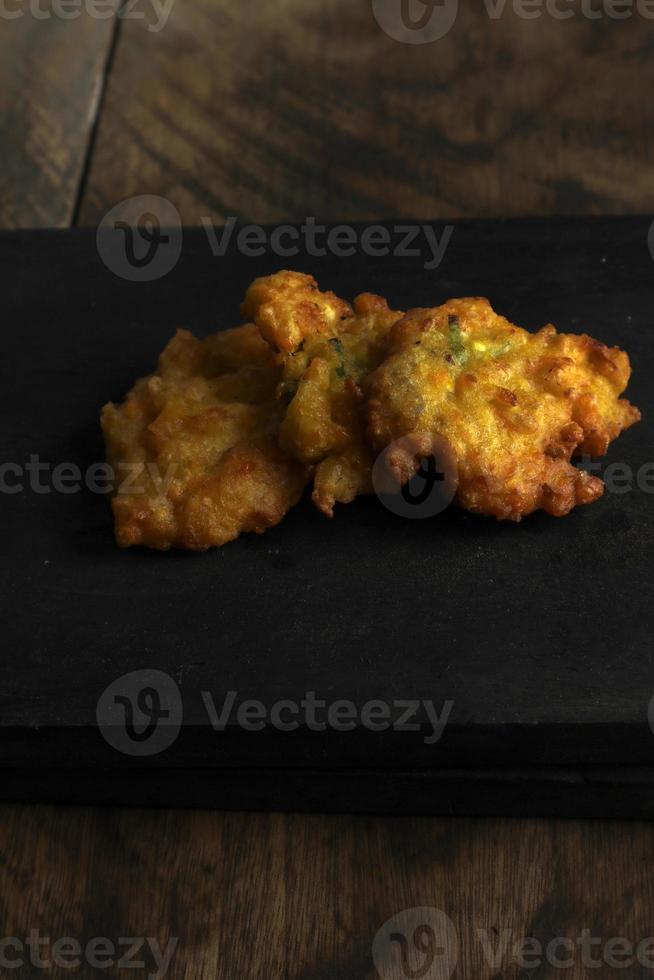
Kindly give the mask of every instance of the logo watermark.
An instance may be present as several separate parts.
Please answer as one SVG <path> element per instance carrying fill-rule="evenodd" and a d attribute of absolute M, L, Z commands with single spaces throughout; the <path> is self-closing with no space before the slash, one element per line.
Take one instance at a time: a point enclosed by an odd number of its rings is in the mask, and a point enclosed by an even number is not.
<path fill-rule="evenodd" d="M 183 237 L 181 218 L 173 204 L 165 198 L 152 195 L 145 195 L 124 200 L 115 206 L 104 216 L 97 229 L 96 244 L 99 256 L 107 268 L 120 278 L 134 282 L 147 282 L 160 279 L 169 273 L 176 265 L 181 254 Z"/>
<path fill-rule="evenodd" d="M 200 218 L 211 254 L 216 258 L 223 258 L 231 249 L 246 257 L 258 258 L 267 255 L 283 259 L 292 259 L 300 256 L 349 258 L 359 253 L 374 258 L 390 256 L 420 260 L 424 271 L 435 271 L 442 262 L 454 231 L 452 224 L 439 225 L 399 223 L 389 226 L 374 224 L 362 227 L 346 224 L 328 226 L 309 215 L 299 225 L 285 224 L 270 228 L 254 224 L 244 224 L 239 217 L 231 215 L 222 226 L 216 226 L 207 215 Z M 121 279 L 137 282 L 148 282 L 162 278 L 174 269 L 182 252 L 183 232 L 179 213 L 171 202 L 162 197 L 142 196 L 124 200 L 107 212 L 97 230 L 96 243 L 99 256 L 108 269 Z"/>
<path fill-rule="evenodd" d="M 153 461 L 122 462 L 116 467 L 104 462 L 94 463 L 83 469 L 77 464 L 69 462 L 52 463 L 41 459 L 40 454 L 32 454 L 24 463 L 8 462 L 0 463 L 0 494 L 11 496 L 28 491 L 37 495 L 46 495 L 54 493 L 65 495 L 73 495 L 85 490 L 102 496 L 115 491 L 118 495 L 140 495 L 152 488 L 160 495 L 166 495 L 178 471 L 178 464 L 173 462 L 164 471 Z"/>
<path fill-rule="evenodd" d="M 372 482 L 375 493 L 386 508 L 398 516 L 411 519 L 422 519 L 434 517 L 446 510 L 454 499 L 458 486 L 458 469 L 456 456 L 449 442 L 445 437 L 423 433 L 416 433 L 395 440 L 376 458 L 372 471 Z"/>
<path fill-rule="evenodd" d="M 466 948 L 478 954 L 493 976 L 512 975 L 517 969 L 521 975 L 549 967 L 555 970 L 568 971 L 579 967 L 592 971 L 607 967 L 613 970 L 623 970 L 638 966 L 647 970 L 654 970 L 654 936 L 648 936 L 635 942 L 623 936 L 602 937 L 595 935 L 590 928 L 581 928 L 577 935 L 567 936 L 556 935 L 543 939 L 519 934 L 512 928 L 482 928 L 470 921 Z M 403 910 L 386 921 L 373 939 L 372 956 L 378 976 L 383 980 L 449 980 L 457 966 L 461 937 L 449 916 L 439 909 L 431 907 L 417 907 Z"/>
<path fill-rule="evenodd" d="M 288 224 L 278 226 L 271 230 L 255 225 L 247 225 L 239 228 L 239 218 L 231 215 L 219 232 L 207 217 L 201 219 L 214 257 L 223 257 L 232 241 L 240 254 L 251 257 L 260 257 L 269 254 L 282 258 L 292 258 L 301 255 L 320 257 L 331 255 L 341 258 L 352 257 L 358 253 L 373 257 L 419 258 L 425 271 L 432 271 L 440 266 L 454 231 L 454 225 L 435 226 L 427 224 L 396 224 L 389 228 L 379 224 L 369 225 L 362 229 L 346 224 L 330 226 L 318 223 L 315 217 L 307 217 L 299 226 Z"/>
<path fill-rule="evenodd" d="M 93 20 L 109 20 L 114 18 L 144 23 L 148 32 L 157 33 L 163 30 L 168 22 L 175 0 L 126 0 L 122 3 L 117 0 L 0 0 L 0 20 L 12 21 L 21 20 L 26 17 L 39 21 L 52 20 L 70 21 L 85 16 Z"/>
<path fill-rule="evenodd" d="M 534 22 L 545 16 L 557 21 L 565 21 L 578 17 L 591 21 L 604 19 L 622 21 L 637 16 L 647 20 L 654 20 L 654 0 L 483 0 L 481 7 L 490 21 L 497 21 L 509 12 L 520 19 Z M 372 8 L 375 19 L 382 30 L 391 38 L 402 43 L 415 45 L 432 43 L 445 37 L 455 25 L 459 11 L 459 0 L 372 0 Z"/>
<path fill-rule="evenodd" d="M 360 727 L 376 733 L 392 730 L 398 732 L 420 732 L 419 712 L 424 712 L 429 725 L 429 732 L 422 737 L 425 745 L 434 745 L 440 740 L 451 715 L 454 701 L 446 700 L 440 709 L 429 699 L 395 699 L 389 702 L 382 699 L 369 700 L 360 706 L 350 699 L 338 699 L 331 702 L 317 697 L 315 692 L 309 690 L 300 700 L 280 699 L 268 707 L 260 700 L 250 699 L 238 702 L 238 691 L 229 691 L 219 708 L 210 692 L 202 691 L 202 699 L 214 731 L 223 732 L 232 719 L 244 731 L 258 732 L 270 727 L 282 732 L 293 732 L 303 727 L 313 732 L 324 732 L 328 730 L 345 734 Z"/>
<path fill-rule="evenodd" d="M 458 475 L 455 454 L 448 440 L 435 434 L 427 437 L 430 449 L 422 454 L 416 449 L 415 434 L 393 441 L 375 460 L 372 473 L 373 487 L 379 498 L 392 512 L 411 519 L 435 516 L 447 508 L 456 494 Z M 42 496 L 52 494 L 73 495 L 85 490 L 95 494 L 142 495 L 153 490 L 159 495 L 166 495 L 180 470 L 174 461 L 164 470 L 154 461 L 121 462 L 115 467 L 105 462 L 95 462 L 84 468 L 75 463 L 44 461 L 39 454 L 31 454 L 24 462 L 0 462 L 0 495 L 12 496 L 27 492 Z M 589 457 L 580 457 L 576 461 L 580 467 L 603 480 L 607 494 L 620 496 L 637 491 L 654 495 L 654 462 L 646 462 L 636 469 L 627 463 L 616 461 L 609 463 Z"/>
<path fill-rule="evenodd" d="M 456 968 L 459 952 L 459 937 L 451 919 L 441 910 L 431 907 L 418 907 L 403 910 L 386 921 L 374 938 L 372 945 L 372 958 L 378 974 L 383 980 L 449 980 Z"/>
<path fill-rule="evenodd" d="M 398 516 L 410 519 L 429 519 L 445 511 L 454 501 L 458 487 L 458 466 L 455 452 L 447 439 L 436 434 L 414 433 L 391 443 L 375 460 L 372 471 L 373 488 L 378 498 L 387 509 Z M 604 482 L 606 494 L 621 496 L 637 491 L 647 494 L 654 494 L 654 462 L 644 463 L 636 470 L 627 463 L 615 461 L 608 464 L 601 460 L 583 455 L 576 460 L 579 467 L 592 475 L 599 475 Z"/>
<path fill-rule="evenodd" d="M 415 45 L 432 43 L 444 37 L 454 25 L 458 14 L 458 0 L 372 0 L 372 7 L 374 16 L 381 29 L 391 38 L 403 43 Z"/>
<path fill-rule="evenodd" d="M 97 936 L 82 942 L 77 938 L 66 936 L 53 940 L 48 936 L 43 936 L 38 929 L 32 929 L 27 937 L 21 938 L 15 936 L 0 938 L 0 969 L 12 971 L 28 966 L 49 971 L 54 967 L 69 970 L 79 970 L 83 965 L 95 970 L 105 970 L 113 968 L 120 970 L 148 970 L 147 980 L 161 980 L 167 973 L 179 942 L 178 937 L 171 938 L 164 947 L 154 937 L 122 937 L 114 941 L 106 937 Z"/>
<path fill-rule="evenodd" d="M 208 727 L 220 734 L 232 725 L 252 734 L 271 728 L 282 733 L 291 733 L 303 728 L 312 732 L 348 733 L 360 728 L 377 734 L 390 730 L 402 733 L 421 733 L 424 745 L 433 745 L 441 740 L 455 703 L 448 699 L 439 707 L 431 699 L 373 699 L 359 705 L 353 700 L 341 698 L 330 701 L 309 690 L 299 699 L 280 699 L 268 705 L 257 699 L 240 699 L 238 691 L 231 690 L 219 699 L 209 691 L 199 692 Z M 124 675 L 108 686 L 98 700 L 96 715 L 99 728 L 107 742 L 124 755 L 147 756 L 161 753 L 171 746 L 180 734 L 183 712 L 181 693 L 175 681 L 163 671 L 147 669 Z"/>
<path fill-rule="evenodd" d="M 145 669 L 123 675 L 108 686 L 102 694 L 97 704 L 96 715 L 98 726 L 105 740 L 121 753 L 132 756 L 151 756 L 163 752 L 175 742 L 181 728 L 183 713 L 181 694 L 175 681 L 161 670 Z"/>
<path fill-rule="evenodd" d="M 614 969 L 627 969 L 637 964 L 645 968 L 654 970 L 654 936 L 646 937 L 635 944 L 625 937 L 617 936 L 606 939 L 593 935 L 591 928 L 582 928 L 577 936 L 554 936 L 545 941 L 532 936 L 522 936 L 509 927 L 500 931 L 475 928 L 474 939 L 481 951 L 485 962 L 493 970 L 505 970 L 515 967 L 523 971 L 540 970 L 546 965 L 555 969 L 569 970 L 580 964 L 584 969 L 596 970 L 605 966 Z"/>

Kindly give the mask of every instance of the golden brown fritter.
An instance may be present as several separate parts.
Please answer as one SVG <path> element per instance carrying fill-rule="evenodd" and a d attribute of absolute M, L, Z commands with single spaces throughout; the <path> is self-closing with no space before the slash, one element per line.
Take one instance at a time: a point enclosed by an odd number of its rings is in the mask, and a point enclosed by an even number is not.
<path fill-rule="evenodd" d="M 353 307 L 332 293 L 322 293 L 311 276 L 290 272 L 283 272 L 256 281 L 248 291 L 241 311 L 257 323 L 263 336 L 278 352 L 284 378 L 277 393 L 287 408 L 280 430 L 280 446 L 297 459 L 314 467 L 313 501 L 324 514 L 332 516 L 335 503 L 348 503 L 361 493 L 371 492 L 371 470 L 374 458 L 366 439 L 362 409 L 363 395 L 361 386 L 368 373 L 380 363 L 385 355 L 388 332 L 403 314 L 390 310 L 385 300 L 371 294 L 363 294 L 355 299 Z"/>
<path fill-rule="evenodd" d="M 231 541 L 244 531 L 261 532 L 280 521 L 313 477 L 315 505 L 331 517 L 334 505 L 371 490 L 371 473 L 376 454 L 384 451 L 397 485 L 408 481 L 426 457 L 444 452 L 455 460 L 452 488 L 461 507 L 515 521 L 539 508 L 559 516 L 602 495 L 603 482 L 572 466 L 572 456 L 605 454 L 611 440 L 641 417 L 638 410 L 620 397 L 631 375 L 628 355 L 585 336 L 561 335 L 550 325 L 533 335 L 495 314 L 485 299 L 457 299 L 436 308 L 397 313 L 381 297 L 363 293 L 350 305 L 332 293 L 321 293 L 312 277 L 284 271 L 257 281 L 249 288 L 242 310 L 256 322 L 200 340 L 180 330 L 161 355 L 156 373 L 138 381 L 122 405 L 106 405 L 101 415 L 109 459 L 117 476 L 113 504 L 118 544 L 202 550 Z"/>
<path fill-rule="evenodd" d="M 181 329 L 162 353 L 156 373 L 138 381 L 122 405 L 106 404 L 101 419 L 111 465 L 116 477 L 116 491 L 112 501 L 117 542 L 123 547 L 141 544 L 163 551 L 173 546 L 199 551 L 228 542 L 244 531 L 262 532 L 278 522 L 300 497 L 307 480 L 307 470 L 278 447 L 277 433 L 284 411 L 275 395 L 281 374 L 268 345 L 262 340 L 258 328 L 252 324 L 219 333 L 203 341 Z"/>
<path fill-rule="evenodd" d="M 558 334 L 551 324 L 533 335 L 496 315 L 486 299 L 454 299 L 435 309 L 414 309 L 391 329 L 388 357 L 366 382 L 368 430 L 374 449 L 381 451 L 400 438 L 412 434 L 411 448 L 388 449 L 388 461 L 400 484 L 410 479 L 421 459 L 430 454 L 433 434 L 446 438 L 458 463 L 457 503 L 470 511 L 516 520 L 540 508 L 556 516 L 567 514 L 575 505 L 591 502 L 603 494 L 603 482 L 574 467 L 569 460 L 574 454 L 604 455 L 611 440 L 641 417 L 639 411 L 620 397 L 630 378 L 629 356 L 617 348 L 609 348 L 587 336 Z"/>
<path fill-rule="evenodd" d="M 248 289 L 241 311 L 245 318 L 255 321 L 264 339 L 277 351 L 287 354 L 295 352 L 307 337 L 334 336 L 339 330 L 341 321 L 352 316 L 352 307 L 332 292 L 320 292 L 313 276 L 290 271 L 283 271 L 278 273 L 255 280 Z"/>

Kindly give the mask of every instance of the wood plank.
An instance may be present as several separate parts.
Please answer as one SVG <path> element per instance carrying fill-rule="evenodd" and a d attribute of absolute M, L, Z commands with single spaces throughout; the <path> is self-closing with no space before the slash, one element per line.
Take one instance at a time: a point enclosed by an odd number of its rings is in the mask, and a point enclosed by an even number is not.
<path fill-rule="evenodd" d="M 29 14 L 27 5 L 7 4 L 4 8 L 22 12 L 22 17 L 10 20 L 0 18 L 0 91 L 0 130 L 2 137 L 0 176 L 0 227 L 11 228 L 66 226 L 72 222 L 80 182 L 103 86 L 104 72 L 116 23 L 115 19 L 96 19 L 85 13 L 75 19 L 65 20 L 54 17 L 38 20 Z"/>
<path fill-rule="evenodd" d="M 124 23 L 81 212 L 81 222 L 93 225 L 115 202 L 144 192 L 165 195 L 178 207 L 186 224 L 198 224 L 203 214 L 221 220 L 231 214 L 266 223 L 314 215 L 331 220 L 407 216 L 463 216 L 654 211 L 651 159 L 654 151 L 654 102 L 642 95 L 654 87 L 650 21 L 635 13 L 629 20 L 575 18 L 563 21 L 545 15 L 536 21 L 519 18 L 508 3 L 501 18 L 491 21 L 481 4 L 461 4 L 458 19 L 446 37 L 432 44 L 408 45 L 389 38 L 373 19 L 370 0 L 330 0 L 312 5 L 302 0 L 269 0 L 264 4 L 237 4 L 229 0 L 188 0 L 176 3 L 164 31 L 149 34 L 138 21 Z"/>
<path fill-rule="evenodd" d="M 654 829 L 651 825 L 592 822 L 405 819 L 155 811 L 128 811 L 5 806 L 0 812 L 0 905 L 4 937 L 26 938 L 32 928 L 51 940 L 69 935 L 84 945 L 90 938 L 154 937 L 163 948 L 173 936 L 179 941 L 167 976 L 213 980 L 366 980 L 377 976 L 372 959 L 372 941 L 384 922 L 403 910 L 427 906 L 442 910 L 452 921 L 458 935 L 459 961 L 454 978 L 518 976 L 508 950 L 499 966 L 488 962 L 478 930 L 487 935 L 491 950 L 500 951 L 509 929 L 513 940 L 533 936 L 545 946 L 556 937 L 569 937 L 576 945 L 575 964 L 564 976 L 579 980 L 586 976 L 577 939 L 586 928 L 603 943 L 593 945 L 593 955 L 602 958 L 605 943 L 622 936 L 635 946 L 652 933 Z M 109 977 L 143 978 L 145 969 L 102 971 Z M 628 976 L 646 976 L 649 971 L 636 965 Z M 71 975 L 62 967 L 47 975 L 57 978 Z M 606 965 L 597 976 L 614 975 Z M 77 976 L 97 975 L 84 967 Z M 153 959 L 145 955 L 146 966 L 153 971 Z"/>

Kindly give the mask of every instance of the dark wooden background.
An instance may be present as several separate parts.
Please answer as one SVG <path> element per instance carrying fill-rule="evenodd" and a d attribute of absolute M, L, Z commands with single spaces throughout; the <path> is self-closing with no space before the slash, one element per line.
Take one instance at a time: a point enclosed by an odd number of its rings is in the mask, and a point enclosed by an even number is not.
<path fill-rule="evenodd" d="M 520 19 L 510 9 L 492 22 L 476 3 L 465 3 L 451 32 L 435 44 L 411 47 L 389 39 L 374 22 L 369 0 L 262 0 L 177 0 L 164 31 L 148 32 L 150 4 L 140 0 L 145 20 L 0 19 L 0 227 L 94 225 L 111 206 L 132 194 L 162 194 L 174 202 L 187 224 L 234 215 L 261 222 L 303 218 L 348 219 L 654 211 L 654 20 Z M 576 936 L 585 927 L 605 939 L 623 935 L 635 943 L 654 932 L 654 828 L 640 823 L 403 819 L 103 810 L 16 806 L 0 808 L 0 934 L 25 938 L 33 928 L 50 937 L 177 936 L 180 943 L 168 976 L 196 980 L 362 980 L 375 976 L 370 942 L 386 918 L 407 907 L 436 906 L 452 916 L 462 939 L 459 978 L 518 977 L 518 968 L 494 971 L 482 961 L 475 929 L 514 929 L 516 936 Z M 651 974 L 640 967 L 616 972 L 630 979 Z M 139 977 L 148 972 L 120 970 L 104 976 Z M 543 978 L 563 972 L 546 967 L 531 974 Z M 608 967 L 592 972 L 601 980 L 617 973 Z M 585 976 L 579 963 L 565 977 Z M 60 970 L 54 976 L 98 974 Z"/>

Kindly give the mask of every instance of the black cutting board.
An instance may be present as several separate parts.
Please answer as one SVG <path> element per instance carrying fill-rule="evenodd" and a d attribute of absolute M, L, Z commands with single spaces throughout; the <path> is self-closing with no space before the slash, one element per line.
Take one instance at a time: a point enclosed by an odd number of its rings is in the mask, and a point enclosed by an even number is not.
<path fill-rule="evenodd" d="M 653 628 L 654 495 L 636 485 L 639 470 L 654 459 L 654 263 L 648 247 L 649 218 L 495 220 L 457 223 L 440 268 L 426 272 L 423 257 L 246 257 L 234 249 L 214 258 L 203 229 L 185 230 L 181 258 L 174 270 L 155 282 L 127 282 L 110 272 L 97 255 L 94 232 L 29 232 L 0 234 L 2 317 L 0 448 L 3 462 L 73 463 L 83 471 L 104 458 L 97 416 L 104 401 L 121 399 L 135 378 L 151 370 L 162 347 L 180 324 L 202 335 L 236 324 L 243 292 L 254 277 L 288 266 L 315 273 L 321 284 L 349 298 L 361 291 L 382 292 L 396 308 L 436 304 L 456 295 L 486 295 L 498 311 L 531 330 L 553 321 L 561 331 L 584 332 L 628 350 L 635 371 L 628 393 L 644 420 L 615 442 L 601 468 L 615 461 L 629 466 L 635 485 L 558 520 L 539 513 L 514 526 L 450 509 L 429 521 L 395 517 L 374 496 L 339 509 L 329 522 L 305 499 L 277 528 L 202 555 L 117 549 L 106 497 L 89 492 L 0 494 L 3 663 L 0 729 L 3 798 L 412 811 L 654 813 L 654 741 L 647 710 L 654 691 Z M 246 731 L 232 720 L 222 733 L 210 728 L 203 691 L 219 706 L 229 691 L 272 707 L 280 698 L 299 703 L 308 691 L 329 703 L 345 698 L 359 711 L 370 700 L 453 702 L 449 723 L 437 744 L 424 742 L 431 729 L 422 711 L 419 731 L 309 731 Z M 117 677 L 147 668 L 165 672 L 181 695 L 184 724 L 165 750 L 123 754 L 97 728 L 96 711 L 101 694 Z"/>

